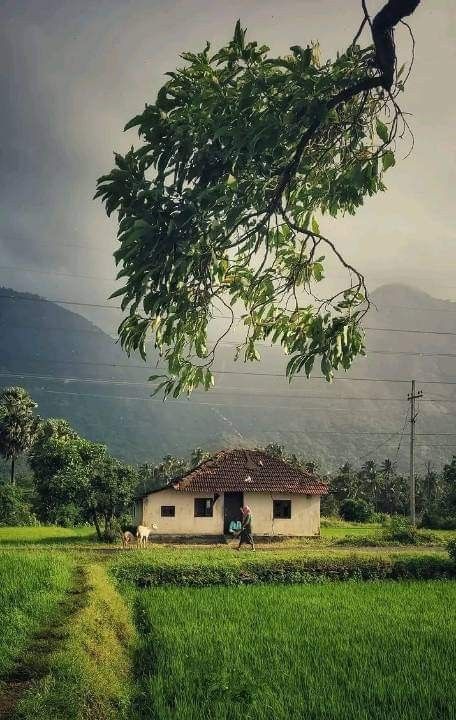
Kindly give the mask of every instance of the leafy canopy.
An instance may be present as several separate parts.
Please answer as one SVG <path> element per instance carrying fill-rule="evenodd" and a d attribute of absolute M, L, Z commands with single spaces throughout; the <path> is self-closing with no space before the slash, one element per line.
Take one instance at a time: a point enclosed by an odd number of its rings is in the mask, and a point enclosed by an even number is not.
<path fill-rule="evenodd" d="M 14 483 L 14 461 L 29 448 L 33 441 L 39 425 L 39 418 L 34 415 L 34 411 L 37 406 L 25 389 L 15 386 L 4 388 L 0 394 L 0 454 L 6 459 L 12 461 L 11 479 Z"/>
<path fill-rule="evenodd" d="M 212 372 L 216 350 L 241 313 L 243 336 L 235 353 L 248 361 L 259 361 L 261 343 L 279 343 L 290 357 L 285 372 L 290 379 L 303 370 L 308 377 L 318 357 L 322 372 L 329 381 L 335 368 L 349 368 L 354 358 L 364 351 L 363 334 L 359 324 L 367 309 L 365 281 L 320 231 L 321 217 L 354 214 L 365 198 L 385 189 L 383 174 L 395 164 L 394 137 L 406 127 L 394 97 L 403 88 L 397 71 L 393 89 L 383 89 L 372 46 L 365 49 L 354 43 L 332 61 L 321 62 L 318 45 L 294 46 L 286 57 L 269 57 L 269 48 L 248 41 L 238 21 L 232 41 L 214 54 L 208 42 L 202 53 L 183 53 L 184 66 L 171 73 L 155 99 L 124 128 L 137 128 L 141 144 L 124 155 L 115 154 L 115 169 L 99 179 L 96 197 L 102 197 L 108 215 L 117 210 L 119 247 L 114 254 L 125 284 L 111 297 L 122 296 L 122 308 L 129 310 L 119 329 L 121 342 L 128 352 L 139 349 L 144 358 L 150 336 L 167 366 L 158 388 L 175 396 L 201 385 L 207 389 L 214 383 Z M 334 254 L 346 271 L 347 285 L 332 297 L 318 299 L 327 253 Z M 227 323 L 214 341 L 207 332 L 223 319 Z"/>

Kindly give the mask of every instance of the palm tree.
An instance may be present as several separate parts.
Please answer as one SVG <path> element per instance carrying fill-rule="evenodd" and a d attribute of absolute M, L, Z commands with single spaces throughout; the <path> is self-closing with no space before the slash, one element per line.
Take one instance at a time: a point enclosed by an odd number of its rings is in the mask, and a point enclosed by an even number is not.
<path fill-rule="evenodd" d="M 15 463 L 20 454 L 24 452 L 31 446 L 39 425 L 39 418 L 32 413 L 37 406 L 25 389 L 18 387 L 4 388 L 0 395 L 0 454 L 6 459 L 11 461 L 11 471 L 10 480 L 13 485 L 15 481 Z"/>

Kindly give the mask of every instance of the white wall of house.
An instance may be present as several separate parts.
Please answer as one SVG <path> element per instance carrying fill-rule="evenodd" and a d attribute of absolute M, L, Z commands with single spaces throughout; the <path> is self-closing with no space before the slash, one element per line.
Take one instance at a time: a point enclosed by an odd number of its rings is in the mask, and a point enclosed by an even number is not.
<path fill-rule="evenodd" d="M 160 535 L 223 535 L 223 496 L 218 497 L 213 505 L 213 517 L 194 517 L 194 504 L 195 498 L 214 498 L 213 493 L 195 493 L 182 492 L 171 489 L 167 489 L 162 491 L 151 494 L 143 498 L 143 509 L 142 516 L 144 525 L 150 526 L 154 523 L 158 525 L 156 533 Z M 175 517 L 161 517 L 161 506 L 175 506 Z"/>
<path fill-rule="evenodd" d="M 137 513 L 144 525 L 151 526 L 154 522 L 157 526 L 157 535 L 187 535 L 191 536 L 208 535 L 222 535 L 224 522 L 223 501 L 223 494 L 218 497 L 213 505 L 213 517 L 194 517 L 194 498 L 213 498 L 214 494 L 180 492 L 171 488 L 145 496 L 142 503 L 142 512 L 139 506 Z M 253 535 L 313 536 L 320 534 L 320 497 L 316 496 L 257 493 L 246 493 L 244 495 L 244 502 L 251 507 L 253 518 Z M 291 517 L 287 519 L 273 517 L 273 500 L 291 500 Z M 162 517 L 161 512 L 162 506 L 175 506 L 175 517 Z"/>
<path fill-rule="evenodd" d="M 244 503 L 250 506 L 253 517 L 253 535 L 314 536 L 320 534 L 320 497 L 297 494 L 288 494 L 244 493 Z M 291 519 L 273 518 L 273 500 L 291 500 Z"/>

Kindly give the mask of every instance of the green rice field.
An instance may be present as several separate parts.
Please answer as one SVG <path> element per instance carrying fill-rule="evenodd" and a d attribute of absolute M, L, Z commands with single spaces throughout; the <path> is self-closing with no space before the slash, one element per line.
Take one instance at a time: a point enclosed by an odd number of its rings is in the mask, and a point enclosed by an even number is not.
<path fill-rule="evenodd" d="M 94 540 L 94 529 L 90 527 L 65 528 L 56 526 L 38 526 L 36 527 L 0 527 L 0 545 L 15 545 L 17 546 L 31 544 L 65 544 L 86 543 Z"/>
<path fill-rule="evenodd" d="M 214 588 L 196 589 L 157 589 L 138 592 L 134 598 L 142 643 L 139 664 L 141 674 L 138 717 L 187 720 L 367 720 L 448 720 L 456 715 L 456 586 L 454 582 L 428 582 L 323 584 L 318 586 Z"/>
<path fill-rule="evenodd" d="M 1 619 L 0 646 L 0 678 L 12 668 L 16 659 L 26 649 L 28 641 L 44 622 L 48 624 L 57 610 L 58 605 L 71 581 L 71 567 L 68 559 L 59 553 L 45 552 L 29 555 L 19 551 L 7 552 L 0 552 L 0 597 Z"/>

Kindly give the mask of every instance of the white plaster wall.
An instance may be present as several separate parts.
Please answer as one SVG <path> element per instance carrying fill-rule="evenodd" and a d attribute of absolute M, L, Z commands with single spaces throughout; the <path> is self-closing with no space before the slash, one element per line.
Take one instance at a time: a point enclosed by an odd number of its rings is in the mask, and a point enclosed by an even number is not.
<path fill-rule="evenodd" d="M 320 534 L 320 497 L 316 496 L 257 493 L 244 493 L 244 502 L 251 507 L 253 518 L 253 535 L 259 535 L 315 536 Z M 291 500 L 291 519 L 273 519 L 273 500 Z"/>
<path fill-rule="evenodd" d="M 250 506 L 253 516 L 253 535 L 315 536 L 320 534 L 320 497 L 316 496 L 252 493 L 245 492 L 243 501 Z M 209 493 L 187 493 L 168 489 L 146 496 L 143 501 L 142 516 L 142 525 L 151 526 L 154 522 L 157 526 L 156 533 L 160 535 L 223 535 L 223 494 L 215 501 L 213 508 L 213 517 L 194 517 L 194 499 L 200 497 L 214 497 Z M 275 499 L 291 500 L 291 519 L 273 519 L 273 503 Z M 175 517 L 161 517 L 161 505 L 175 505 Z"/>
<path fill-rule="evenodd" d="M 160 535 L 223 535 L 223 496 L 218 497 L 213 506 L 213 517 L 194 517 L 194 498 L 214 497 L 213 494 L 179 492 L 172 489 L 167 489 L 146 496 L 143 501 L 143 524 L 150 527 L 154 522 L 157 526 L 156 533 Z M 175 505 L 175 517 L 161 517 L 161 505 Z"/>

